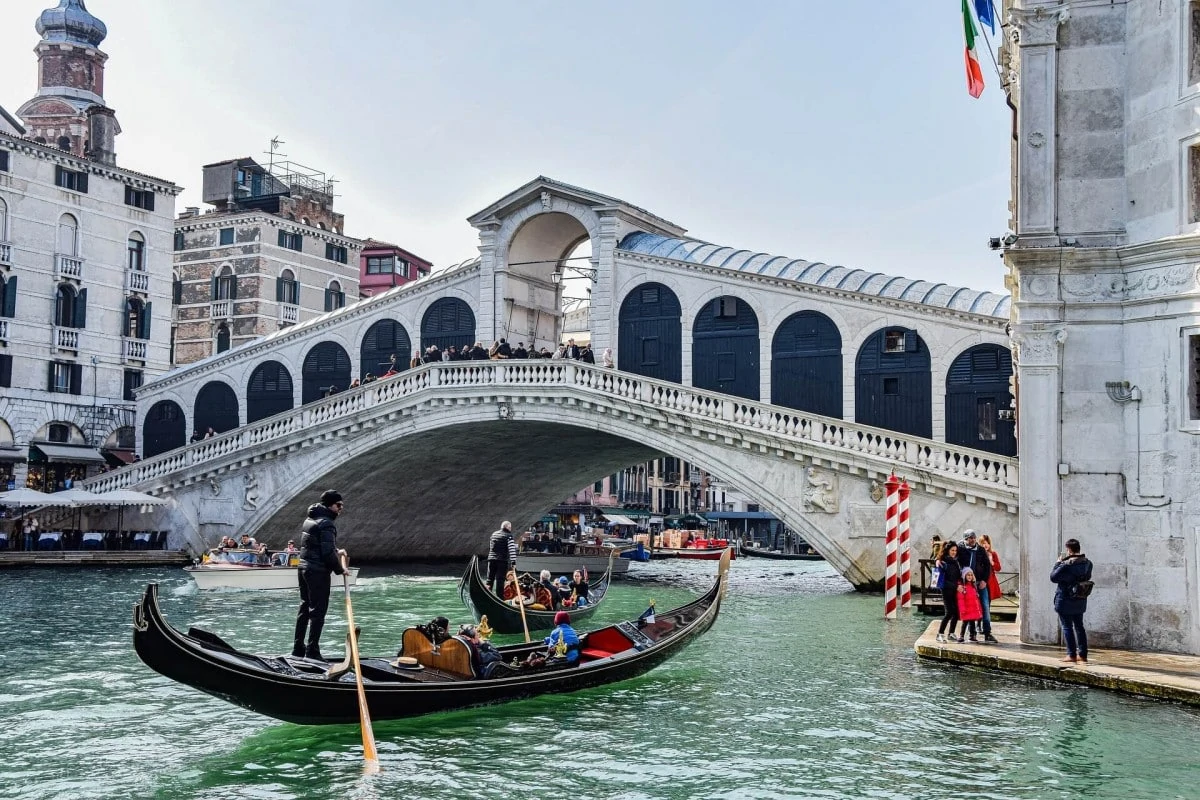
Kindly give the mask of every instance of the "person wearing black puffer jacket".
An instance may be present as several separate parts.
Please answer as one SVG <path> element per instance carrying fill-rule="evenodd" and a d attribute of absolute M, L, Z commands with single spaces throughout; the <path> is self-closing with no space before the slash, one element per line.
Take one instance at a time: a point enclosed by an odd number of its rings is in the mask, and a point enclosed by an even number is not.
<path fill-rule="evenodd" d="M 328 608 L 331 585 L 331 574 L 344 574 L 341 559 L 346 553 L 336 547 L 337 532 L 334 521 L 344 508 L 342 496 L 339 492 L 331 490 L 323 493 L 320 502 L 309 507 L 302 529 L 298 578 L 301 601 L 297 616 L 292 656 L 324 661 L 318 646 Z M 304 640 L 307 628 L 307 645 Z"/>
<path fill-rule="evenodd" d="M 1078 540 L 1072 538 L 1065 542 L 1065 553 L 1059 557 L 1050 574 L 1050 580 L 1057 585 L 1053 606 L 1059 616 L 1065 644 L 1067 648 L 1067 657 L 1062 660 L 1067 663 L 1088 662 L 1088 641 L 1082 618 L 1086 610 L 1093 565 L 1081 551 L 1081 546 Z M 1089 581 L 1088 592 L 1081 591 L 1080 585 Z"/>

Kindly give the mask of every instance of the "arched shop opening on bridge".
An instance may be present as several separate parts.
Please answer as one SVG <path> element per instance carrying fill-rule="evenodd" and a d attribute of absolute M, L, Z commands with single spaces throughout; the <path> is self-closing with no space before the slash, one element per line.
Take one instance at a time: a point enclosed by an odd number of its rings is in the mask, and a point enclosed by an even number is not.
<path fill-rule="evenodd" d="M 932 414 L 930 356 L 928 348 L 916 331 L 898 327 L 877 330 L 860 347 L 856 364 L 855 419 L 859 423 L 929 438 L 932 433 Z"/>
<path fill-rule="evenodd" d="M 232 387 L 222 381 L 211 381 L 203 386 L 197 396 L 194 409 L 194 428 L 204 435 L 210 428 L 216 433 L 222 433 L 237 428 L 239 424 L 239 405 L 237 395 Z"/>
<path fill-rule="evenodd" d="M 682 381 L 682 313 L 680 301 L 673 291 L 661 283 L 646 283 L 635 287 L 625 296 L 619 311 L 617 366 L 622 370 L 658 379 L 677 382 Z"/>
<path fill-rule="evenodd" d="M 376 322 L 365 333 L 360 348 L 360 379 L 365 379 L 367 375 L 381 376 L 393 367 L 399 372 L 409 367 L 413 351 L 409 334 L 401 323 L 392 319 L 384 319 Z"/>
<path fill-rule="evenodd" d="M 145 457 L 152 457 L 184 445 L 187 439 L 186 422 L 182 408 L 172 400 L 162 400 L 155 403 L 149 410 L 143 423 L 142 436 L 142 450 Z"/>
<path fill-rule="evenodd" d="M 423 354 L 430 346 L 435 346 L 440 350 L 445 350 L 452 346 L 461 351 L 463 347 L 469 347 L 477 341 L 475 316 L 468 304 L 458 298 L 450 297 L 443 297 L 431 304 L 422 317 L 421 326 L 421 350 Z"/>
<path fill-rule="evenodd" d="M 302 403 L 307 404 L 348 388 L 351 381 L 351 361 L 345 349 L 335 342 L 325 341 L 314 346 L 305 357 L 302 370 Z"/>
<path fill-rule="evenodd" d="M 947 442 L 1010 456 L 1017 455 L 1017 448 L 1010 381 L 1013 376 L 1012 354 L 1008 348 L 993 344 L 980 344 L 962 353 L 953 361 L 947 375 L 945 405 Z"/>
<path fill-rule="evenodd" d="M 734 296 L 725 295 L 714 299 L 701 309 L 693 322 L 693 350 L 692 363 L 693 385 L 698 388 L 711 390 L 755 400 L 759 398 L 760 371 L 759 366 L 758 318 L 748 303 Z"/>
<path fill-rule="evenodd" d="M 843 418 L 842 339 L 836 325 L 828 316 L 816 311 L 802 311 L 791 315 L 777 328 L 772 341 L 771 368 L 771 400 L 773 404 L 832 417 Z"/>
<path fill-rule="evenodd" d="M 251 423 L 291 409 L 294 405 L 294 388 L 290 373 L 285 366 L 277 361 L 267 361 L 257 366 L 251 374 L 246 390 L 247 408 L 247 423 Z"/>

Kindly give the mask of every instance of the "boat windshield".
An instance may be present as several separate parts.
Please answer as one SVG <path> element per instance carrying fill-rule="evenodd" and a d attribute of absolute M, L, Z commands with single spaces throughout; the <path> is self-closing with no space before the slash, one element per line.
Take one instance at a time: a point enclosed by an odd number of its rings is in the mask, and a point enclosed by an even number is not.
<path fill-rule="evenodd" d="M 212 550 L 209 554 L 209 563 L 243 564 L 252 565 L 258 563 L 259 554 L 257 551 L 241 550 Z"/>

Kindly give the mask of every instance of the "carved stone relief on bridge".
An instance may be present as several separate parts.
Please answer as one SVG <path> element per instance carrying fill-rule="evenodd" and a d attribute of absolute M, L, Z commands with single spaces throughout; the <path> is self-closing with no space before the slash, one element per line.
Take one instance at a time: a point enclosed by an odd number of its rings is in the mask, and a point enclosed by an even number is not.
<path fill-rule="evenodd" d="M 259 490 L 258 477 L 253 473 L 247 473 L 243 476 L 244 490 L 243 510 L 253 511 L 258 509 Z"/>
<path fill-rule="evenodd" d="M 1053 45 L 1057 43 L 1059 27 L 1070 19 L 1070 11 L 1063 5 L 1055 7 L 1039 6 L 1032 8 L 1011 8 L 1008 15 L 1009 27 L 1009 35 L 1012 42 L 1025 46 Z"/>
<path fill-rule="evenodd" d="M 1174 265 L 1125 274 L 1113 273 L 1078 275 L 1063 275 L 1061 279 L 1061 292 L 1065 300 L 1086 301 L 1132 301 L 1183 294 L 1200 290 L 1200 267 L 1185 265 Z M 1034 275 L 1022 281 L 1021 297 L 1032 301 L 1054 298 L 1056 283 L 1052 276 Z"/>
<path fill-rule="evenodd" d="M 839 477 L 836 473 L 819 470 L 813 466 L 806 470 L 803 502 L 805 512 L 837 513 L 840 508 Z"/>

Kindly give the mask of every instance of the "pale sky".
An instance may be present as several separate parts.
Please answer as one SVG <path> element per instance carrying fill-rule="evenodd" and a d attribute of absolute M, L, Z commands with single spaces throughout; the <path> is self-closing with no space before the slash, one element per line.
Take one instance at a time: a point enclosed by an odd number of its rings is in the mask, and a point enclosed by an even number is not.
<path fill-rule="evenodd" d="M 186 186 L 176 206 L 199 205 L 200 166 L 235 156 L 261 157 L 275 135 L 289 158 L 336 176 L 346 234 L 394 241 L 442 267 L 477 255 L 477 236 L 464 218 L 540 174 L 624 199 L 685 227 L 696 238 L 735 247 L 1002 292 L 1004 266 L 986 242 L 1007 226 L 1010 115 L 986 50 L 980 49 L 987 87 L 980 101 L 969 98 L 965 86 L 959 4 L 926 0 L 900 4 L 874 0 L 658 0 L 458 2 L 271 0 L 88 0 L 88 9 L 108 25 L 106 96 L 124 131 L 117 139 L 118 164 Z M 12 113 L 36 91 L 35 19 L 53 0 L 3 0 L 0 20 L 0 104 Z"/>

